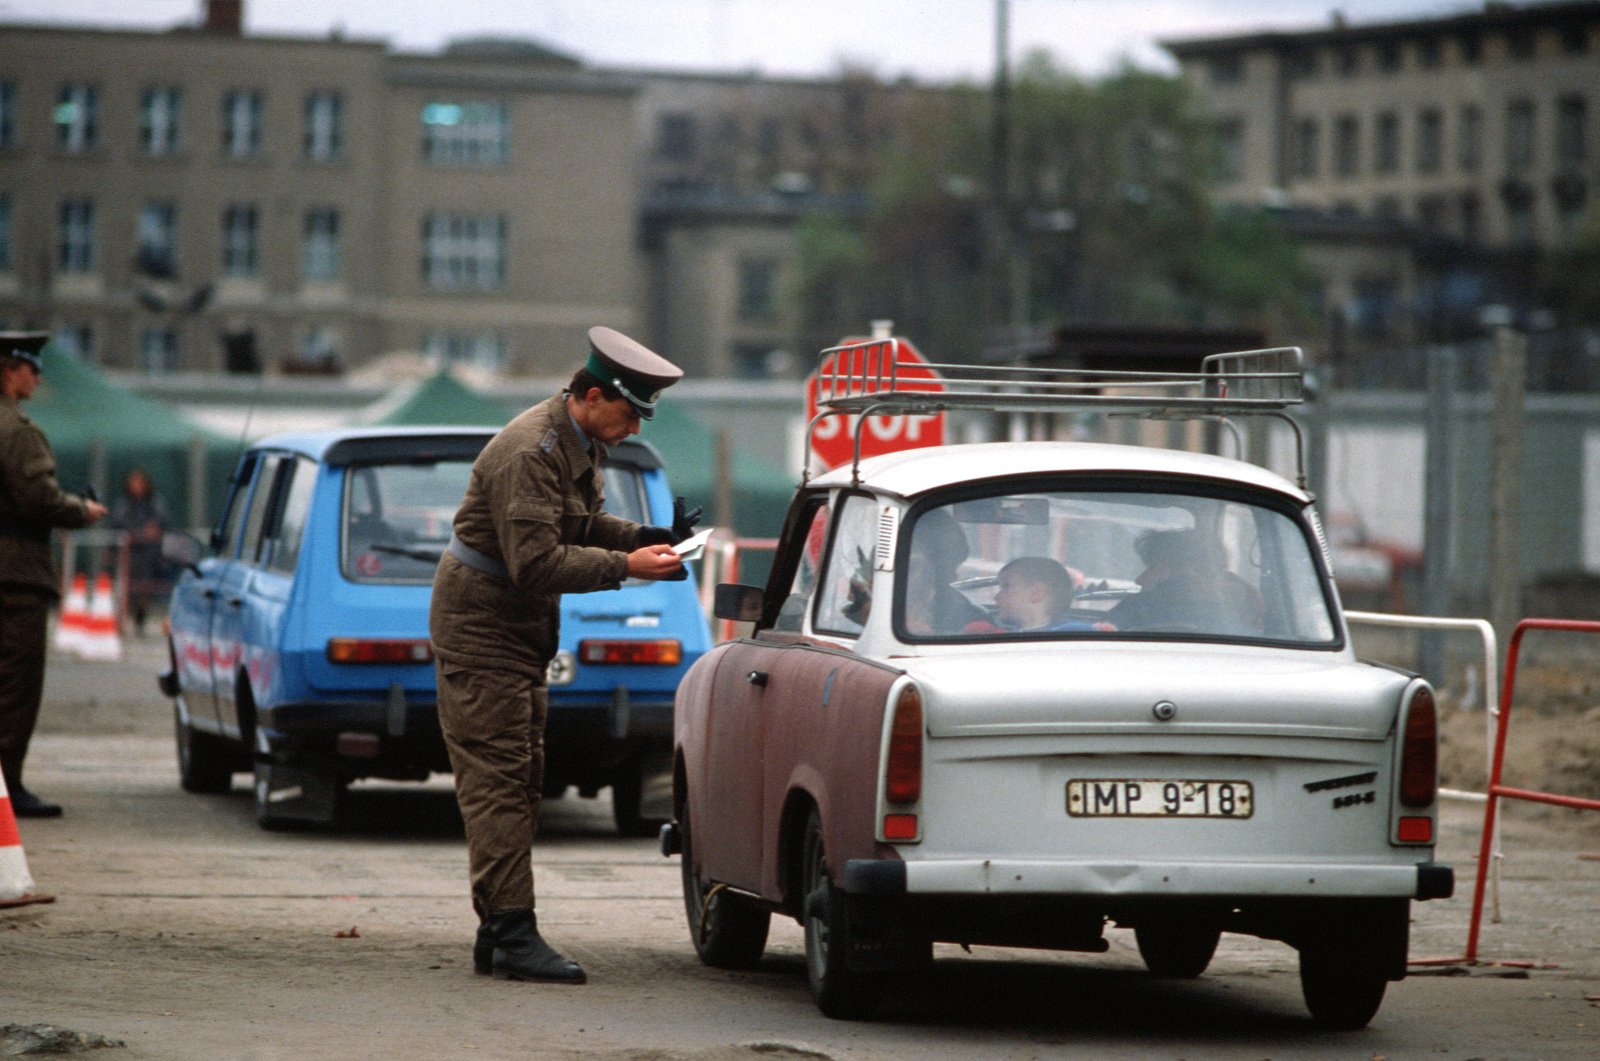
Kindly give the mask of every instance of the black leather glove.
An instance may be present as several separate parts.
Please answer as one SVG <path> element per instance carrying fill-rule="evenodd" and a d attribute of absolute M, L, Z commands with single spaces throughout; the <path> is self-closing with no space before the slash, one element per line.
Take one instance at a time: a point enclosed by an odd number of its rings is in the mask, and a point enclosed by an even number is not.
<path fill-rule="evenodd" d="M 660 581 L 682 581 L 687 579 L 689 573 L 687 567 L 681 565 L 675 572 L 660 579 Z"/>
<path fill-rule="evenodd" d="M 671 528 L 645 525 L 641 526 L 638 537 L 638 547 L 653 545 L 675 545 L 680 539 Z"/>
<path fill-rule="evenodd" d="M 691 510 L 686 510 L 687 503 L 683 496 L 677 496 L 674 501 L 674 517 L 671 531 L 678 536 L 673 545 L 692 536 L 694 532 L 694 528 L 701 518 L 703 509 L 698 506 Z"/>

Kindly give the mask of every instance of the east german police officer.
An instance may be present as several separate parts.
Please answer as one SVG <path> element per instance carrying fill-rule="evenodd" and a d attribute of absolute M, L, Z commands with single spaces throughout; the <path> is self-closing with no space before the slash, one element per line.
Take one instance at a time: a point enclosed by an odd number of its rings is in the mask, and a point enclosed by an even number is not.
<path fill-rule="evenodd" d="M 63 491 L 57 479 L 53 454 L 42 430 L 20 409 L 20 402 L 31 398 L 41 379 L 47 332 L 0 332 L 0 763 L 15 815 L 23 817 L 57 817 L 63 808 L 37 797 L 22 785 L 23 765 L 41 705 L 46 656 L 48 609 L 60 592 L 49 540 L 52 528 L 83 528 L 103 518 L 108 510 L 98 502 Z"/>
<path fill-rule="evenodd" d="M 631 338 L 604 326 L 588 332 L 591 350 L 565 391 L 521 413 L 493 438 L 476 459 L 448 548 L 440 560 L 433 591 L 429 626 L 436 655 L 438 710 L 467 837 L 472 900 L 481 921 L 473 954 L 475 971 L 513 980 L 584 983 L 584 970 L 549 946 L 536 930 L 531 852 L 541 803 L 547 706 L 546 669 L 558 647 L 559 595 L 618 588 L 627 577 L 665 581 L 687 577 L 673 545 L 691 532 L 699 511 L 684 513 L 680 498 L 672 528 L 639 525 L 602 511 L 605 449 L 640 431 L 640 421 L 652 419 L 660 391 L 682 377 L 681 369 Z"/>

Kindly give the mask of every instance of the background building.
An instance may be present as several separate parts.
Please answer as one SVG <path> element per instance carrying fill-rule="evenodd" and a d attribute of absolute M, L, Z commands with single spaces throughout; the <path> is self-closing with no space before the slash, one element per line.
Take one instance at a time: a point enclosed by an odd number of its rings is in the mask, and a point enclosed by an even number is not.
<path fill-rule="evenodd" d="M 1582 1 L 1516 6 L 1495 2 L 1461 15 L 1356 26 L 1340 19 L 1311 30 L 1164 42 L 1191 87 L 1216 114 L 1224 180 L 1217 193 L 1225 201 L 1281 207 L 1289 224 L 1306 237 L 1320 271 L 1334 354 L 1361 346 L 1457 338 L 1481 328 L 1485 306 L 1493 319 L 1539 325 L 1533 280 L 1540 255 L 1575 234 L 1600 194 L 1600 2 Z"/>
<path fill-rule="evenodd" d="M 160 33 L 9 27 L 0 38 L 0 322 L 48 329 L 91 361 L 118 368 L 318 371 L 367 362 L 387 352 L 424 350 L 528 374 L 570 363 L 586 327 L 598 320 L 634 328 L 632 89 L 542 49 L 465 44 L 437 56 L 388 55 L 381 42 L 244 37 L 237 2 L 211 0 L 200 28 Z"/>

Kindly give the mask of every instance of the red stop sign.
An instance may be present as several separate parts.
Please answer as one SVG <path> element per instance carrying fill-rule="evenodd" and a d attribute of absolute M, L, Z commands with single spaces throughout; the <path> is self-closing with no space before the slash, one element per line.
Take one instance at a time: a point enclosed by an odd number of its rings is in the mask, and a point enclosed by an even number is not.
<path fill-rule="evenodd" d="M 841 344 L 851 348 L 828 356 L 806 381 L 806 412 L 808 424 L 818 413 L 819 377 L 827 377 L 833 371 L 835 358 L 842 356 L 841 381 L 832 388 L 834 393 L 862 394 L 878 390 L 877 376 L 888 374 L 889 358 L 893 358 L 897 390 L 938 392 L 944 389 L 939 375 L 907 340 L 848 340 Z M 926 415 L 870 415 L 860 433 L 860 454 L 862 458 L 913 448 L 942 445 L 945 439 L 945 416 L 941 413 Z M 829 416 L 817 422 L 811 430 L 812 471 L 825 470 L 848 463 L 853 456 L 858 414 Z"/>

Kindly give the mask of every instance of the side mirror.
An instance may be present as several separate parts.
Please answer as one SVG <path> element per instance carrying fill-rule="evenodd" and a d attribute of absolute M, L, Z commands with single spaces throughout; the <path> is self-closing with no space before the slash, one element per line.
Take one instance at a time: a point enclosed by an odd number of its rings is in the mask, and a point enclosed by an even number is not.
<path fill-rule="evenodd" d="M 755 622 L 761 619 L 764 592 L 761 587 L 723 583 L 716 586 L 714 591 L 713 614 L 719 619 L 743 622 Z"/>
<path fill-rule="evenodd" d="M 191 534 L 184 532 L 168 532 L 162 535 L 161 555 L 169 565 L 185 568 L 199 574 L 198 563 L 204 552 L 201 542 Z"/>

